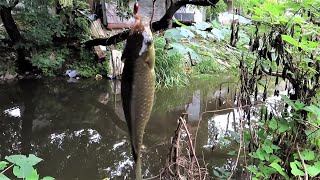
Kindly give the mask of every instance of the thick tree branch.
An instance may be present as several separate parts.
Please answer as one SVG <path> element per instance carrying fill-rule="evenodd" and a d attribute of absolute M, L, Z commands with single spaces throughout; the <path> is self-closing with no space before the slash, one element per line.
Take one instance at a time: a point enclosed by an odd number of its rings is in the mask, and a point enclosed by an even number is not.
<path fill-rule="evenodd" d="M 216 4 L 219 0 L 179 0 L 172 3 L 167 10 L 164 16 L 158 21 L 152 23 L 151 26 L 152 31 L 154 32 L 166 29 L 169 27 L 170 22 L 176 11 L 180 9 L 183 6 L 190 4 L 190 5 L 205 6 L 212 6 Z M 89 48 L 94 46 L 101 45 L 107 46 L 118 43 L 125 40 L 129 34 L 129 30 L 125 31 L 115 35 L 108 38 L 102 38 L 90 40 L 84 43 L 85 47 Z"/>

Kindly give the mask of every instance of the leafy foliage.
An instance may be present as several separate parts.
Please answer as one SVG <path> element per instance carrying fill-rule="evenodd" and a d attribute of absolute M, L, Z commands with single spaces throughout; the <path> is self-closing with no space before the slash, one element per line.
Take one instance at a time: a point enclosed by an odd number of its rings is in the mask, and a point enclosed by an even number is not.
<path fill-rule="evenodd" d="M 164 38 L 162 37 L 155 37 L 155 48 L 156 60 L 155 69 L 157 86 L 169 87 L 176 86 L 183 86 L 187 84 L 189 82 L 186 70 L 186 63 L 180 54 L 169 56 L 166 51 L 165 48 L 166 42 Z"/>
<path fill-rule="evenodd" d="M 195 70 L 200 73 L 211 73 L 225 70 L 229 68 L 235 67 L 235 63 L 240 55 L 224 43 L 229 39 L 230 29 L 227 27 L 222 25 L 215 21 L 211 23 L 203 22 L 197 23 L 189 27 L 182 24 L 181 23 L 182 27 L 173 29 L 170 29 L 165 32 L 165 38 L 170 39 L 170 45 L 171 49 L 169 49 L 168 54 L 169 56 L 179 54 L 192 61 L 196 64 Z M 242 42 L 250 41 L 244 34 L 242 39 L 241 37 Z"/>
<path fill-rule="evenodd" d="M 219 13 L 224 12 L 226 9 L 227 11 L 227 4 L 223 1 L 222 0 L 220 1 L 216 4 L 215 5 L 214 7 L 211 6 L 206 9 L 206 15 L 207 19 L 211 19 L 210 20 L 217 18 Z"/>
<path fill-rule="evenodd" d="M 49 76 L 54 76 L 55 74 L 62 66 L 69 54 L 69 50 L 65 48 L 64 49 L 60 49 L 54 48 L 52 49 L 51 49 L 40 51 L 33 55 L 32 62 L 32 64 L 40 69 L 44 75 Z"/>
<path fill-rule="evenodd" d="M 320 29 L 316 21 L 311 17 L 319 17 L 319 12 L 315 7 L 319 7 L 319 2 L 311 0 L 300 3 L 291 1 L 282 3 L 268 2 L 259 3 L 257 0 L 248 8 L 252 13 L 252 18 L 255 22 L 253 26 L 244 27 L 250 38 L 249 49 L 238 42 L 237 48 L 241 49 L 245 56 L 240 60 L 241 80 L 241 88 L 240 101 L 251 103 L 250 98 L 267 102 L 267 87 L 270 87 L 267 77 L 274 77 L 274 84 L 277 88 L 281 82 L 287 86 L 287 92 L 281 92 L 276 88 L 273 95 L 277 96 L 281 93 L 283 102 L 277 102 L 271 106 L 268 104 L 261 108 L 260 117 L 261 122 L 253 129 L 260 129 L 247 132 L 247 134 L 256 134 L 256 136 L 247 138 L 247 144 L 252 151 L 249 156 L 255 161 L 246 168 L 254 175 L 255 179 L 263 179 L 282 178 L 289 179 L 293 176 L 302 177 L 306 173 L 311 177 L 317 176 L 320 172 L 317 166 L 319 159 L 319 153 L 317 149 L 319 136 L 318 130 L 320 125 L 316 119 L 319 112 L 315 99 L 318 88 L 319 72 L 319 63 L 317 59 L 320 48 L 317 37 L 313 34 L 320 34 Z M 246 111 L 245 117 L 250 121 L 251 111 Z M 263 92 L 259 97 L 259 89 L 263 88 Z M 289 7 L 292 12 L 289 12 Z"/>
<path fill-rule="evenodd" d="M 5 175 L 3 174 L 5 173 L 11 168 L 12 168 L 12 172 L 15 177 L 20 179 L 33 180 L 37 180 L 39 179 L 39 175 L 34 167 L 36 165 L 40 162 L 44 160 L 41 159 L 32 154 L 31 153 L 28 157 L 24 155 L 15 155 L 7 156 L 4 158 L 8 161 L 0 161 L 0 171 L 2 171 L 0 174 L 0 179 L 5 180 L 9 180 L 9 178 Z M 42 180 L 54 180 L 54 178 L 49 176 L 45 176 L 47 177 L 42 178 Z"/>
<path fill-rule="evenodd" d="M 101 63 L 95 62 L 93 52 L 85 49 L 81 49 L 79 56 L 78 54 L 79 58 L 76 61 L 72 62 L 71 63 L 67 65 L 69 70 L 70 69 L 77 70 L 79 76 L 88 78 L 89 77 L 93 77 L 98 74 L 100 74 L 105 75 L 109 69 L 109 65 L 108 61 L 105 61 Z"/>

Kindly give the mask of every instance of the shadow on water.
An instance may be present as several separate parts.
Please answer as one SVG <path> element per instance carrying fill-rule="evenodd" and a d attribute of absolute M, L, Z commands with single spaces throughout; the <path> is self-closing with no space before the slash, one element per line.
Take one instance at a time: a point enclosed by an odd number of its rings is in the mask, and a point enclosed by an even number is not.
<path fill-rule="evenodd" d="M 77 83 L 67 83 L 64 79 L 18 81 L 0 85 L 0 159 L 4 159 L 5 155 L 18 154 L 28 154 L 32 153 L 44 159 L 37 168 L 40 175 L 47 175 L 62 179 L 102 179 L 106 177 L 113 179 L 131 179 L 134 173 L 132 168 L 133 162 L 131 155 L 129 139 L 121 104 L 120 93 L 120 82 L 114 81 L 94 81 L 88 80 Z M 145 131 L 142 159 L 143 163 L 142 169 L 144 177 L 149 177 L 157 175 L 165 162 L 170 143 L 170 139 L 176 128 L 177 120 L 182 113 L 188 113 L 188 124 L 191 129 L 191 133 L 195 135 L 201 115 L 203 119 L 199 125 L 196 144 L 198 156 L 200 160 L 204 159 L 208 166 L 210 173 L 214 173 L 212 169 L 223 167 L 227 169 L 233 168 L 235 157 L 227 154 L 230 149 L 236 150 L 237 146 L 224 138 L 229 132 L 237 131 L 238 125 L 233 109 L 234 93 L 232 78 L 223 79 L 219 77 L 193 81 L 189 87 L 176 89 L 166 89 L 157 91 L 152 115 Z M 215 110 L 228 109 L 212 113 L 202 113 Z M 220 86 L 220 82 L 226 82 Z"/>

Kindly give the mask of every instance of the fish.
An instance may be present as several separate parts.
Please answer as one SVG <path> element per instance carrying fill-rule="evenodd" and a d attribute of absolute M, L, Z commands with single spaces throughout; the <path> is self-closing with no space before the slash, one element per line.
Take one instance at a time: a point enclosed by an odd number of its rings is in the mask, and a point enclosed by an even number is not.
<path fill-rule="evenodd" d="M 124 63 L 124 66 L 121 78 L 121 96 L 123 109 L 129 132 L 132 155 L 135 162 L 135 171 L 136 179 L 142 179 L 141 172 L 141 149 L 143 142 L 144 130 L 150 118 L 153 106 L 155 89 L 155 72 L 154 68 L 155 64 L 155 52 L 153 39 L 148 18 L 141 16 L 135 15 L 135 22 L 131 28 L 125 44 L 121 59 Z"/>

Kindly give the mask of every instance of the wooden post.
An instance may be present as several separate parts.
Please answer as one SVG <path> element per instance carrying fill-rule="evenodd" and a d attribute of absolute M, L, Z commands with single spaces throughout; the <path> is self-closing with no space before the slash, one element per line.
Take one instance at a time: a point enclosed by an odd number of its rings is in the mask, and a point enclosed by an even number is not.
<path fill-rule="evenodd" d="M 103 23 L 102 21 L 103 25 L 107 26 L 105 25 L 107 25 L 107 21 L 106 8 L 105 0 L 101 0 L 102 5 L 103 19 Z"/>

